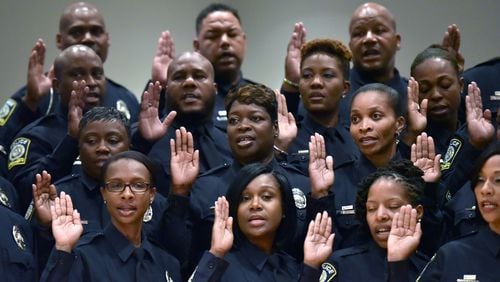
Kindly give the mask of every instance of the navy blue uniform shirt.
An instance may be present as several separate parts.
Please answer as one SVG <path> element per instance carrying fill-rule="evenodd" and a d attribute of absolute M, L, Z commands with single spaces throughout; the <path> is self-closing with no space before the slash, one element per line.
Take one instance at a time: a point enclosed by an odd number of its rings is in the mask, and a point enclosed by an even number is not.
<path fill-rule="evenodd" d="M 192 282 L 213 281 L 247 281 L 251 282 L 256 281 L 319 281 L 320 271 L 299 263 L 292 257 L 286 253 L 279 251 L 269 255 L 261 251 L 246 240 L 240 247 L 233 247 L 229 253 L 225 255 L 223 259 L 216 257 L 209 252 L 205 252 L 196 269 L 192 276 Z"/>
<path fill-rule="evenodd" d="M 300 169 L 304 174 L 308 175 L 309 154 L 308 154 L 310 138 L 315 133 L 321 134 L 325 139 L 326 154 L 332 156 L 334 159 L 334 168 L 336 169 L 355 161 L 359 156 L 359 151 L 354 142 L 349 132 L 346 128 L 339 125 L 331 128 L 327 128 L 312 120 L 308 114 L 302 120 L 298 122 L 298 133 L 288 151 L 289 156 L 287 159 L 289 163 L 294 165 Z"/>
<path fill-rule="evenodd" d="M 59 104 L 55 113 L 45 116 L 30 124 L 21 130 L 12 143 L 9 157 L 8 170 L 9 168 L 8 178 L 16 188 L 18 193 L 20 204 L 20 210 L 25 211 L 32 199 L 32 184 L 34 183 L 36 174 L 46 170 L 51 174 L 52 180 L 54 182 L 69 174 L 73 171 L 73 164 L 79 155 L 78 144 L 78 140 L 68 135 L 67 109 L 63 109 Z M 77 167 L 74 171 L 78 171 Z"/>
<path fill-rule="evenodd" d="M 389 275 L 387 256 L 387 249 L 381 249 L 372 239 L 366 244 L 336 251 L 322 265 L 323 272 L 321 277 L 325 277 L 325 281 L 388 281 Z M 407 281 L 414 281 L 420 272 L 425 266 L 428 260 L 426 256 L 417 252 L 410 257 L 407 263 L 410 279 Z"/>
<path fill-rule="evenodd" d="M 34 254 L 34 240 L 31 228 L 24 218 L 18 214 L 12 211 L 7 207 L 0 203 L 0 276 L 2 281 L 38 281 L 37 265 Z"/>
<path fill-rule="evenodd" d="M 141 237 L 141 245 L 137 248 L 132 245 L 125 236 L 121 233 L 110 222 L 102 233 L 89 233 L 80 239 L 72 253 L 61 251 L 54 249 L 40 281 L 145 281 L 181 281 L 179 262 L 176 259 L 160 248 L 151 243 L 143 233 Z"/>
<path fill-rule="evenodd" d="M 492 231 L 487 225 L 481 227 L 477 233 L 448 243 L 441 247 L 425 268 L 420 276 L 418 281 L 462 281 L 490 281 L 499 281 L 500 275 L 500 235 Z"/>

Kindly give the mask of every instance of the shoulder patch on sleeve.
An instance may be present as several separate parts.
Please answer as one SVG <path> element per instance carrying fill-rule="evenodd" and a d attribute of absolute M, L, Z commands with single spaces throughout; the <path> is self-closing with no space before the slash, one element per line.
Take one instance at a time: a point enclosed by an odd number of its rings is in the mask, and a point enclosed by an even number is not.
<path fill-rule="evenodd" d="M 307 204 L 307 201 L 306 196 L 303 191 L 298 188 L 292 188 L 292 192 L 295 203 L 296 208 L 298 209 L 302 209 L 306 208 Z"/>
<path fill-rule="evenodd" d="M 322 272 L 320 277 L 319 280 L 321 282 L 328 282 L 330 281 L 336 276 L 337 272 L 335 268 L 332 264 L 326 262 L 322 264 L 321 269 L 322 267 Z"/>
<path fill-rule="evenodd" d="M 12 207 L 10 202 L 9 198 L 2 188 L 0 186 L 0 204 L 4 205 L 6 207 L 10 208 Z"/>
<path fill-rule="evenodd" d="M 20 137 L 20 138 L 15 139 L 11 145 L 10 150 L 8 167 L 9 171 L 13 167 L 19 165 L 24 165 L 26 162 L 29 148 L 31 141 L 30 139 L 24 137 Z"/>
<path fill-rule="evenodd" d="M 129 121 L 131 117 L 131 115 L 127 105 L 124 101 L 120 99 L 116 103 L 116 109 L 125 115 L 125 116 Z"/>
<path fill-rule="evenodd" d="M 17 106 L 17 102 L 16 101 L 12 99 L 8 99 L 0 109 L 0 126 L 4 126 L 7 122 Z"/>
<path fill-rule="evenodd" d="M 453 163 L 454 160 L 460 150 L 462 146 L 462 141 L 456 138 L 452 138 L 450 142 L 445 155 L 442 163 L 441 164 L 441 170 L 446 170 L 450 168 Z"/>

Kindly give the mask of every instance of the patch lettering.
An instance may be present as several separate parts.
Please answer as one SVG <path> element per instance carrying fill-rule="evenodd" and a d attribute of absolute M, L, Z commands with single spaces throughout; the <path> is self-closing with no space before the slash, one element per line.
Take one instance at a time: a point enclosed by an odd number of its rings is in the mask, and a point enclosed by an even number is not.
<path fill-rule="evenodd" d="M 12 167 L 19 165 L 24 165 L 26 162 L 29 148 L 31 141 L 30 139 L 22 137 L 15 139 L 13 143 L 11 145 L 9 157 L 8 170 L 12 169 Z"/>
<path fill-rule="evenodd" d="M 332 280 L 336 275 L 337 273 L 335 267 L 331 264 L 326 262 L 322 264 L 322 271 L 321 275 L 319 279 L 320 282 L 328 282 Z"/>
<path fill-rule="evenodd" d="M 442 171 L 450 168 L 455 158 L 458 154 L 462 146 L 462 141 L 458 140 L 460 139 L 453 138 L 450 142 L 448 147 L 444 158 L 442 163 L 440 164 L 441 168 Z"/>

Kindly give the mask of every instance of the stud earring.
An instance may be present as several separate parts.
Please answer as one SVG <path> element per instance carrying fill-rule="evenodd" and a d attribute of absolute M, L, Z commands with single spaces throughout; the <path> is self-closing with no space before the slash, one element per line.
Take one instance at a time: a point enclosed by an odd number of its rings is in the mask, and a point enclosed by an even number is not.
<path fill-rule="evenodd" d="M 106 199 L 105 201 L 104 199 L 104 205 L 108 204 L 107 203 Z"/>

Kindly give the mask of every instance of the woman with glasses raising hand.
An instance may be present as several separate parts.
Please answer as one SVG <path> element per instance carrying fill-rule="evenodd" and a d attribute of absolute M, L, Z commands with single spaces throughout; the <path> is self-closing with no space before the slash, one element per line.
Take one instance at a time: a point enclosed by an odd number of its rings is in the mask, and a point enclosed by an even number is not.
<path fill-rule="evenodd" d="M 149 240 L 142 230 L 144 214 L 153 201 L 156 193 L 156 189 L 153 178 L 153 164 L 145 155 L 134 151 L 126 151 L 113 156 L 103 165 L 101 194 L 111 219 L 101 232 L 87 234 L 80 239 L 83 229 L 79 212 L 73 208 L 70 196 L 62 192 L 60 198 L 56 198 L 55 203 L 51 208 L 52 220 L 52 231 L 55 241 L 55 246 L 42 277 L 42 281 L 166 281 L 181 281 L 179 261 Z"/>

